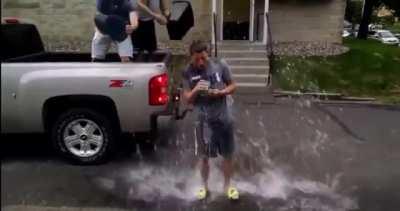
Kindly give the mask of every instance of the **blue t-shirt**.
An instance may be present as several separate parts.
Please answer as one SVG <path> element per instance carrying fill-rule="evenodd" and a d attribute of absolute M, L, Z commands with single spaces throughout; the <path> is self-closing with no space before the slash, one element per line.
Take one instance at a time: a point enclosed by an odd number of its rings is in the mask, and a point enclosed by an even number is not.
<path fill-rule="evenodd" d="M 199 70 L 190 65 L 186 69 L 183 73 L 183 88 L 186 90 L 192 90 L 197 84 L 201 80 L 205 80 L 210 82 L 210 89 L 217 89 L 221 90 L 225 88 L 229 84 L 232 82 L 232 77 L 231 72 L 226 62 L 222 60 L 218 60 L 210 59 L 208 62 L 207 68 L 203 70 Z M 195 111 L 199 113 L 199 118 L 205 118 L 210 121 L 225 119 L 228 114 L 226 96 L 216 98 L 205 95 L 198 95 L 194 101 Z"/>
<path fill-rule="evenodd" d="M 97 10 L 101 13 L 105 15 L 116 15 L 121 17 L 125 19 L 125 20 L 129 20 L 129 13 L 135 10 L 135 4 L 133 3 L 129 0 L 97 0 Z"/>

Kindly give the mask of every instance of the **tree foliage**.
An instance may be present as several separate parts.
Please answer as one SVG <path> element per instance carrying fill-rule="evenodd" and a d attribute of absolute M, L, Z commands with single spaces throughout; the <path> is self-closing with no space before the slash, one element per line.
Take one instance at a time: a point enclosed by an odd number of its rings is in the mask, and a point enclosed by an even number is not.
<path fill-rule="evenodd" d="M 378 0 L 378 5 L 384 5 L 388 7 L 390 9 L 394 11 L 394 15 L 398 17 L 400 17 L 400 0 Z"/>
<path fill-rule="evenodd" d="M 364 0 L 364 4 L 362 17 L 358 34 L 358 38 L 362 39 L 366 39 L 368 35 L 368 25 L 370 24 L 372 16 L 374 9 L 376 9 L 384 5 L 385 6 L 394 11 L 394 15 L 399 16 L 400 12 L 400 1 L 398 0 Z"/>

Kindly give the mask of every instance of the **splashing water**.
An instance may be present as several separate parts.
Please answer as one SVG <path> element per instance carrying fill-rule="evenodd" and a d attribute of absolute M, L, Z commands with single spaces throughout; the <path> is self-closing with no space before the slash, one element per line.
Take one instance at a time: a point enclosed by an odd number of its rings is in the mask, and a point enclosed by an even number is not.
<path fill-rule="evenodd" d="M 354 200 L 340 195 L 331 187 L 323 183 L 301 179 L 290 178 L 282 169 L 264 169 L 263 171 L 247 178 L 240 177 L 235 177 L 232 182 L 240 191 L 242 195 L 248 195 L 263 198 L 266 203 L 270 200 L 278 199 L 285 201 L 284 205 L 279 208 L 283 210 L 295 207 L 301 207 L 301 210 L 308 210 L 305 208 L 312 208 L 323 211 L 338 211 L 356 209 L 357 205 Z M 201 186 L 201 179 L 199 173 L 193 169 L 169 169 L 152 166 L 143 166 L 132 170 L 128 171 L 126 185 L 130 187 L 126 197 L 129 200 L 140 200 L 150 202 L 159 201 L 168 198 L 174 198 L 188 202 L 192 202 L 196 200 L 195 193 Z M 222 188 L 222 184 L 223 178 L 221 172 L 215 171 L 216 166 L 214 161 L 210 168 L 212 169 L 209 180 L 209 186 L 212 194 L 209 201 L 214 201 L 223 195 Z M 97 182 L 105 189 L 112 190 L 116 188 L 115 181 L 103 178 L 98 178 Z"/>
<path fill-rule="evenodd" d="M 259 116 L 255 117 L 253 113 L 246 109 L 242 115 L 235 114 L 236 119 L 241 119 L 235 130 L 235 137 L 237 145 L 237 152 L 235 158 L 236 171 L 231 183 L 236 186 L 242 194 L 257 198 L 257 204 L 261 203 L 260 207 L 268 206 L 270 200 L 279 200 L 283 203 L 275 205 L 275 210 L 304 210 L 337 211 L 351 210 L 358 208 L 356 200 L 340 194 L 338 190 L 343 173 L 337 173 L 333 175 L 326 175 L 326 182 L 316 181 L 300 175 L 295 175 L 279 162 L 272 156 L 275 152 L 268 131 L 260 129 L 271 127 L 269 120 Z M 168 198 L 173 198 L 190 203 L 196 200 L 195 193 L 202 185 L 200 174 L 196 168 L 181 164 L 189 162 L 189 157 L 193 157 L 192 143 L 191 124 L 183 122 L 178 126 L 180 129 L 172 140 L 173 145 L 177 150 L 159 148 L 157 153 L 165 152 L 162 160 L 172 160 L 174 165 L 141 163 L 119 173 L 124 175 L 124 186 L 128 189 L 125 196 L 128 200 L 140 200 L 150 202 L 158 201 Z M 330 140 L 329 135 L 317 126 L 314 120 L 307 118 L 306 114 L 299 112 L 297 116 L 296 122 L 307 122 L 311 125 L 308 139 L 301 140 L 289 149 L 294 159 L 309 159 L 305 154 L 311 155 L 315 158 L 321 158 L 321 151 Z M 210 160 L 210 169 L 209 186 L 211 193 L 210 201 L 218 201 L 222 194 L 223 176 L 220 167 L 221 158 Z M 96 180 L 97 184 L 104 189 L 112 192 L 118 189 L 117 180 L 104 177 Z M 298 105 L 302 110 L 311 108 L 310 101 Z M 293 135 L 287 130 L 284 134 L 290 139 Z M 241 109 L 233 109 L 239 113 Z M 260 197 L 263 202 L 258 201 Z"/>

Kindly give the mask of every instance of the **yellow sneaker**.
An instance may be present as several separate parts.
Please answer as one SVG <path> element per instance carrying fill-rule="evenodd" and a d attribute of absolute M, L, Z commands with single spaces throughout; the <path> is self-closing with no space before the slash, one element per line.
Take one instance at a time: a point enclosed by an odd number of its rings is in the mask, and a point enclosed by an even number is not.
<path fill-rule="evenodd" d="M 196 195 L 199 200 L 202 200 L 206 198 L 208 193 L 208 191 L 204 188 L 200 188 L 197 193 Z"/>
<path fill-rule="evenodd" d="M 239 199 L 239 193 L 237 189 L 233 187 L 229 187 L 231 188 L 228 188 L 227 195 L 228 199 L 235 200 Z"/>

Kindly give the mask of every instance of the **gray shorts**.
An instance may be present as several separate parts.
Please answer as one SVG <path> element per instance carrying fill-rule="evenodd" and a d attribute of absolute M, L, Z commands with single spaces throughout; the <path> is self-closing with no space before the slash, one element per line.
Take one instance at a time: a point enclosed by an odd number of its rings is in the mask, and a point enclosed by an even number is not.
<path fill-rule="evenodd" d="M 107 35 L 105 35 L 101 33 L 96 30 L 92 41 L 91 56 L 94 60 L 94 58 L 99 59 L 105 59 L 107 52 L 109 49 L 112 43 L 116 44 L 118 51 L 119 56 L 122 57 L 132 57 L 133 55 L 133 47 L 131 38 L 129 35 L 124 41 L 120 42 L 114 41 Z"/>
<path fill-rule="evenodd" d="M 195 124 L 195 129 L 194 133 L 195 137 L 195 155 L 202 157 L 217 157 L 218 154 L 225 158 L 231 158 L 234 151 L 234 143 L 233 126 L 233 122 L 229 120 L 225 121 L 216 121 L 210 122 L 203 120 L 198 120 Z"/>

